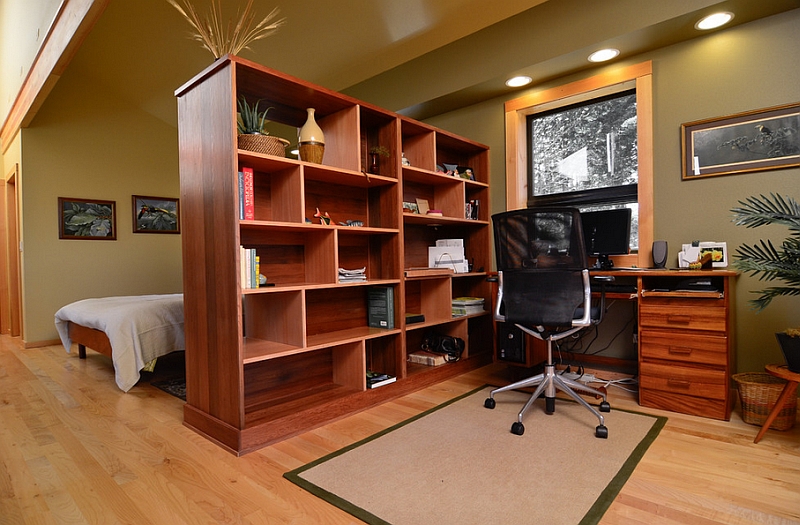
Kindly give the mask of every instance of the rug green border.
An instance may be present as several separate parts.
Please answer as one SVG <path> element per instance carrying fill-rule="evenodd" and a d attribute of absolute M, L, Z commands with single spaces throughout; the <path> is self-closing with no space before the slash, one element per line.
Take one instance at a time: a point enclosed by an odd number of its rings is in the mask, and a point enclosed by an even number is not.
<path fill-rule="evenodd" d="M 301 473 L 329 460 L 402 427 L 493 385 L 485 384 L 434 407 L 361 440 L 291 471 L 284 473 L 283 477 L 301 488 L 371 525 L 392 525 L 389 522 L 300 477 Z M 622 488 L 641 459 L 667 422 L 667 418 L 623 409 L 614 409 L 656 419 L 646 435 L 633 451 L 615 476 L 606 487 L 578 525 L 597 524 Z"/>

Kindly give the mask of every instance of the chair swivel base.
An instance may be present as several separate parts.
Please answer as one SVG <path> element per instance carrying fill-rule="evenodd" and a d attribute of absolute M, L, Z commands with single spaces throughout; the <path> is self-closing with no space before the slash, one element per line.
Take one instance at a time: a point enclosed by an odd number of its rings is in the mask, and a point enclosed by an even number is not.
<path fill-rule="evenodd" d="M 600 412 L 610 412 L 610 405 L 607 401 L 606 394 L 596 389 L 556 374 L 554 365 L 547 364 L 543 373 L 491 391 L 490 396 L 484 403 L 485 408 L 493 409 L 496 405 L 494 397 L 497 393 L 523 388 L 538 386 L 518 415 L 518 420 L 512 424 L 511 430 L 512 434 L 521 435 L 525 432 L 522 421 L 525 414 L 539 396 L 544 392 L 545 400 L 545 410 L 548 415 L 555 412 L 555 391 L 559 390 L 564 392 L 595 415 L 598 419 L 600 424 L 595 428 L 595 436 L 599 438 L 608 438 L 608 430 L 604 423 L 604 417 L 575 392 L 576 390 L 602 397 L 603 401 L 599 405 Z"/>

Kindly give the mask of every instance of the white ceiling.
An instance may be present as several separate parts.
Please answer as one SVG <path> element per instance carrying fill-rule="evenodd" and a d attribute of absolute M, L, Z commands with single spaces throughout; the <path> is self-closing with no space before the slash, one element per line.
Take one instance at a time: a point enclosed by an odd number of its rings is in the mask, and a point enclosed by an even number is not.
<path fill-rule="evenodd" d="M 692 27 L 698 15 L 724 8 L 736 12 L 735 24 L 800 7 L 800 0 L 502 0 L 491 2 L 476 0 L 306 0 L 297 3 L 255 0 L 260 17 L 277 5 L 287 22 L 276 34 L 253 44 L 251 50 L 240 53 L 243 57 L 329 88 L 346 92 L 389 109 L 422 118 L 497 95 L 507 74 L 526 71 L 537 80 L 568 74 L 589 66 L 584 57 L 599 44 L 615 44 L 623 50 L 623 57 L 698 36 Z M 168 123 L 177 121 L 173 91 L 213 61 L 213 56 L 188 37 L 189 26 L 167 0 L 112 0 L 70 65 L 67 74 L 82 74 Z M 239 3 L 223 0 L 226 8 Z M 198 7 L 209 2 L 196 0 Z"/>

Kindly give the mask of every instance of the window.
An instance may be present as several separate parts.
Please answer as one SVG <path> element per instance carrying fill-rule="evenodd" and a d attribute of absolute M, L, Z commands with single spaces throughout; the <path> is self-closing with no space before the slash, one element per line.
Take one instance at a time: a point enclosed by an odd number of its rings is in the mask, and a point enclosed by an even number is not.
<path fill-rule="evenodd" d="M 609 70 L 602 74 L 569 84 L 533 93 L 506 103 L 507 210 L 533 205 L 573 205 L 584 211 L 622 207 L 631 207 L 633 214 L 631 249 L 641 248 L 637 254 L 613 258 L 618 266 L 650 266 L 652 238 L 652 84 L 651 63 L 646 63 Z"/>
<path fill-rule="evenodd" d="M 575 102 L 574 97 L 564 100 L 556 109 L 543 109 L 527 115 L 528 183 L 528 206 L 545 205 L 565 205 L 576 206 L 582 211 L 627 207 L 632 209 L 632 221 L 630 247 L 633 252 L 638 251 L 638 167 L 636 93 L 633 88 L 612 95 Z"/>

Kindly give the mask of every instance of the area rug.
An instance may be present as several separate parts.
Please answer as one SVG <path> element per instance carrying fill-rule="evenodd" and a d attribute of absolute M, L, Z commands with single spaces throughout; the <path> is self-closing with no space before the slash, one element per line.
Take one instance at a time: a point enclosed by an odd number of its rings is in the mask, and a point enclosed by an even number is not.
<path fill-rule="evenodd" d="M 168 380 L 152 382 L 150 384 L 155 387 L 174 396 L 186 401 L 186 380 L 184 376 L 183 378 L 177 378 Z"/>
<path fill-rule="evenodd" d="M 544 414 L 544 399 L 539 399 L 525 417 L 525 432 L 521 437 L 510 433 L 510 427 L 529 395 L 521 392 L 506 392 L 496 396 L 496 409 L 490 410 L 482 407 L 491 387 L 482 387 L 309 464 L 287 473 L 285 477 L 308 491 L 370 524 L 413 525 L 434 523 L 444 525 L 529 523 L 566 524 L 592 524 L 598 522 L 665 423 L 665 418 L 613 409 L 604 415 L 609 432 L 607 440 L 594 437 L 597 419 L 576 402 L 558 400 L 554 415 Z"/>

